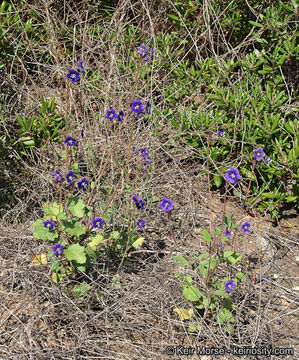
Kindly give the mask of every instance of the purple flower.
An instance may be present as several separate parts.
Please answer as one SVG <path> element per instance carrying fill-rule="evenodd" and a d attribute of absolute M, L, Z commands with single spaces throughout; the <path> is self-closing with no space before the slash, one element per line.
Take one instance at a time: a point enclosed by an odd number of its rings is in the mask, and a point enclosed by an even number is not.
<path fill-rule="evenodd" d="M 71 146 L 76 146 L 76 139 L 75 139 L 72 137 L 71 136 L 67 136 L 64 142 L 66 145 L 70 147 Z"/>
<path fill-rule="evenodd" d="M 232 280 L 230 280 L 226 282 L 225 285 L 225 291 L 229 293 L 233 291 L 236 287 L 236 285 L 234 281 Z"/>
<path fill-rule="evenodd" d="M 220 129 L 218 132 L 218 136 L 221 137 L 225 134 L 225 130 L 224 129 Z"/>
<path fill-rule="evenodd" d="M 107 110 L 107 112 L 105 118 L 110 119 L 108 120 L 113 121 L 113 119 L 118 117 L 118 116 L 115 110 L 113 109 L 109 109 L 111 110 Z"/>
<path fill-rule="evenodd" d="M 71 184 L 73 183 L 73 179 L 75 176 L 75 175 L 70 169 L 66 175 L 66 178 L 67 182 Z"/>
<path fill-rule="evenodd" d="M 140 151 L 141 155 L 145 160 L 148 156 L 148 153 L 146 148 L 141 148 Z"/>
<path fill-rule="evenodd" d="M 84 136 L 84 126 L 82 126 L 81 134 L 80 134 L 83 139 Z"/>
<path fill-rule="evenodd" d="M 53 177 L 53 181 L 56 182 L 60 182 L 62 179 L 62 175 L 60 171 L 58 170 L 55 171 L 55 172 L 51 174 Z"/>
<path fill-rule="evenodd" d="M 56 244 L 52 246 L 53 253 L 57 258 L 60 255 L 62 255 L 64 246 L 59 243 L 56 243 Z"/>
<path fill-rule="evenodd" d="M 83 75 L 85 72 L 83 65 L 83 61 L 79 60 L 81 61 L 77 61 L 79 62 L 77 63 L 79 67 L 79 69 Z"/>
<path fill-rule="evenodd" d="M 242 231 L 245 233 L 250 233 L 249 228 L 250 228 L 250 224 L 247 220 L 246 222 L 244 222 L 241 226 Z"/>
<path fill-rule="evenodd" d="M 152 162 L 152 159 L 149 157 L 146 158 L 146 163 L 149 164 Z"/>
<path fill-rule="evenodd" d="M 78 188 L 81 189 L 86 190 L 87 186 L 89 182 L 86 178 L 82 177 L 84 178 L 82 178 L 78 181 L 77 182 Z"/>
<path fill-rule="evenodd" d="M 146 112 L 149 116 L 150 115 L 151 105 L 150 101 L 147 101 L 146 106 Z"/>
<path fill-rule="evenodd" d="M 150 53 L 150 57 L 152 62 L 153 61 L 154 55 L 153 50 L 154 52 L 154 47 L 152 47 Z"/>
<path fill-rule="evenodd" d="M 52 230 L 54 227 L 55 225 L 56 227 L 56 223 L 50 220 L 47 220 L 43 222 L 45 228 L 50 229 L 48 230 Z"/>
<path fill-rule="evenodd" d="M 265 159 L 266 164 L 268 165 L 270 163 L 271 159 L 270 157 L 266 156 Z"/>
<path fill-rule="evenodd" d="M 234 168 L 233 168 L 226 170 L 226 174 L 225 179 L 233 184 L 239 181 L 240 179 L 240 175 L 238 169 Z"/>
<path fill-rule="evenodd" d="M 173 205 L 171 200 L 166 198 L 162 198 L 161 203 L 160 201 L 159 205 L 163 211 L 167 212 L 168 211 L 173 210 Z"/>
<path fill-rule="evenodd" d="M 231 237 L 231 233 L 227 227 L 226 226 L 225 234 L 228 239 Z"/>
<path fill-rule="evenodd" d="M 140 219 L 137 221 L 137 226 L 140 230 L 141 229 L 145 227 L 145 221 Z"/>
<path fill-rule="evenodd" d="M 92 228 L 101 228 L 104 223 L 104 220 L 102 218 L 98 217 L 97 217 L 93 220 L 92 221 Z"/>
<path fill-rule="evenodd" d="M 144 107 L 141 101 L 139 100 L 133 100 L 131 104 L 131 111 L 134 111 L 137 115 L 141 113 L 144 109 Z"/>
<path fill-rule="evenodd" d="M 145 57 L 148 51 L 148 48 L 143 42 L 142 45 L 138 47 L 137 48 L 137 53 L 139 54 L 143 57 Z"/>
<path fill-rule="evenodd" d="M 221 247 L 222 245 L 221 241 L 220 243 L 219 241 L 217 244 L 218 247 Z"/>
<path fill-rule="evenodd" d="M 122 122 L 124 117 L 124 112 L 121 110 L 118 115 L 117 120 L 120 122 Z"/>
<path fill-rule="evenodd" d="M 72 69 L 68 71 L 70 72 L 65 76 L 70 79 L 72 83 L 79 81 L 80 81 L 80 76 L 78 71 Z"/>
<path fill-rule="evenodd" d="M 260 147 L 258 148 L 253 150 L 253 159 L 258 160 L 256 161 L 261 161 L 265 155 L 265 154 L 262 148 Z"/>
<path fill-rule="evenodd" d="M 138 195 L 133 195 L 132 198 L 132 200 L 135 204 L 138 210 L 141 209 L 143 209 L 145 204 L 146 203 L 142 200 L 141 196 L 137 194 Z"/>

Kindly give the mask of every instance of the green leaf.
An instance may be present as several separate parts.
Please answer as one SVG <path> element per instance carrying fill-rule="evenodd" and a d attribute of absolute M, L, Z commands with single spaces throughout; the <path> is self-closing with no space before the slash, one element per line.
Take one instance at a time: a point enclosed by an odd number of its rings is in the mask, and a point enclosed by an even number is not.
<path fill-rule="evenodd" d="M 222 231 L 221 227 L 216 226 L 216 230 L 215 228 L 216 232 L 217 233 L 215 234 L 220 235 Z"/>
<path fill-rule="evenodd" d="M 91 288 L 89 284 L 85 282 L 82 283 L 74 286 L 72 290 L 75 294 L 75 296 L 80 297 L 84 296 L 85 293 L 91 289 L 89 288 Z"/>
<path fill-rule="evenodd" d="M 224 257 L 225 261 L 229 264 L 233 264 L 237 263 L 237 262 L 242 260 L 242 256 L 238 253 L 230 250 L 225 252 L 224 253 Z"/>
<path fill-rule="evenodd" d="M 120 233 L 117 231 L 112 231 L 110 234 L 110 235 L 114 240 L 118 240 L 120 237 Z"/>
<path fill-rule="evenodd" d="M 225 223 L 229 230 L 230 229 L 232 228 L 232 217 L 233 216 L 229 215 L 225 217 Z"/>
<path fill-rule="evenodd" d="M 70 210 L 75 217 L 82 218 L 84 215 L 84 211 L 85 205 L 82 199 L 77 196 L 72 199 L 69 200 L 68 205 L 68 210 Z"/>
<path fill-rule="evenodd" d="M 143 243 L 145 239 L 144 237 L 140 237 L 135 241 L 133 242 L 132 246 L 136 249 L 142 246 Z"/>
<path fill-rule="evenodd" d="M 33 232 L 33 236 L 37 239 L 52 241 L 58 238 L 58 234 L 56 234 L 54 230 L 49 230 L 49 229 L 44 227 L 43 221 L 42 219 L 38 219 L 37 221 L 33 223 L 31 227 L 36 229 Z"/>
<path fill-rule="evenodd" d="M 246 279 L 246 277 L 242 272 L 238 272 L 237 274 L 236 272 L 236 277 L 243 281 L 247 280 Z"/>
<path fill-rule="evenodd" d="M 250 24 L 256 27 L 262 28 L 263 26 L 263 24 L 258 23 L 254 21 L 249 21 Z"/>
<path fill-rule="evenodd" d="M 241 168 L 241 172 L 243 176 L 249 179 L 250 179 L 251 175 L 251 171 L 250 171 L 245 168 Z M 253 173 L 252 177 L 252 181 L 256 181 L 255 176 Z"/>
<path fill-rule="evenodd" d="M 204 240 L 204 241 L 209 242 L 211 242 L 212 239 L 210 234 L 206 229 L 202 229 L 200 232 L 200 233 L 202 236 Z"/>
<path fill-rule="evenodd" d="M 227 294 L 225 290 L 217 290 L 213 292 L 213 295 L 221 296 L 225 296 Z"/>
<path fill-rule="evenodd" d="M 191 332 L 196 332 L 200 330 L 200 324 L 198 323 L 194 324 L 190 324 L 188 328 L 188 331 Z"/>
<path fill-rule="evenodd" d="M 56 216 L 58 215 L 60 211 L 59 210 L 59 204 L 57 204 L 57 202 L 50 203 L 46 202 L 43 206 L 45 214 L 51 216 Z M 62 206 L 61 204 L 61 208 L 62 210 Z"/>
<path fill-rule="evenodd" d="M 176 264 L 180 266 L 185 266 L 189 265 L 189 261 L 183 256 L 181 255 L 177 255 L 179 256 L 174 256 L 173 259 Z"/>
<path fill-rule="evenodd" d="M 168 17 L 173 20 L 180 22 L 180 21 L 179 17 L 176 16 L 171 14 L 168 14 Z"/>
<path fill-rule="evenodd" d="M 186 300 L 191 301 L 193 302 L 198 301 L 203 298 L 203 297 L 199 289 L 191 285 L 186 285 L 183 290 L 183 294 Z"/>
<path fill-rule="evenodd" d="M 66 249 L 65 249 L 63 253 L 66 258 L 70 261 L 74 261 L 80 264 L 84 264 L 86 261 L 86 257 L 84 249 L 85 248 L 78 244 L 72 244 Z"/>
<path fill-rule="evenodd" d="M 223 177 L 218 174 L 215 174 L 213 178 L 214 183 L 217 188 L 218 188 L 222 185 L 223 181 Z"/>
<path fill-rule="evenodd" d="M 224 312 L 220 311 L 217 313 L 217 321 L 219 325 L 221 325 L 225 322 L 226 318 Z"/>
<path fill-rule="evenodd" d="M 79 236 L 85 234 L 86 230 L 81 224 L 80 222 L 74 219 L 72 220 L 71 220 L 63 222 L 64 227 L 65 227 L 64 231 L 68 233 L 69 235 L 74 236 Z"/>
<path fill-rule="evenodd" d="M 92 237 L 91 241 L 88 244 L 89 247 L 94 251 L 98 250 L 97 249 L 97 246 L 102 243 L 107 241 L 102 235 L 98 234 L 96 236 Z"/>
<path fill-rule="evenodd" d="M 90 206 L 86 205 L 84 211 L 85 209 L 85 215 L 89 217 L 92 215 L 91 209 Z"/>

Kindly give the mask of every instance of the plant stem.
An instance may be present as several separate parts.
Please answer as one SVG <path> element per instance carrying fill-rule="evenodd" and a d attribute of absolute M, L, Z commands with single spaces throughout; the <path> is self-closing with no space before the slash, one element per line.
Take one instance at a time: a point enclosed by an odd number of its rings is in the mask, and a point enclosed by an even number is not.
<path fill-rule="evenodd" d="M 225 222 L 226 206 L 226 200 L 228 187 L 228 183 L 226 180 L 225 190 L 224 203 L 223 214 L 222 227 L 224 223 Z"/>
<path fill-rule="evenodd" d="M 253 174 L 256 164 L 256 160 L 254 160 L 252 170 L 250 179 L 248 188 L 246 193 L 245 200 L 245 205 L 246 207 L 247 199 L 251 185 L 252 178 Z"/>
<path fill-rule="evenodd" d="M 209 155 L 210 143 L 210 139 L 208 135 L 207 142 L 207 168 L 208 182 L 209 200 L 209 205 L 210 223 L 210 231 L 211 237 L 212 235 L 212 218 L 211 199 L 210 181 L 209 166 Z M 212 254 L 214 247 L 214 241 L 213 237 L 212 237 L 212 241 L 210 247 L 210 252 L 208 270 L 206 280 L 206 285 L 208 288 L 209 277 L 211 260 Z"/>
<path fill-rule="evenodd" d="M 129 115 L 129 113 L 128 112 L 124 119 L 119 128 L 118 132 L 114 141 L 107 156 L 106 161 L 102 170 L 101 172 L 101 168 L 100 166 L 98 174 L 94 185 L 88 198 L 86 204 L 89 205 L 91 201 L 93 192 L 98 182 L 102 176 L 108 163 L 110 156 L 111 153 L 113 149 L 120 134 L 120 130 L 121 130 L 123 125 L 126 121 Z M 132 119 L 129 147 L 126 165 L 125 166 L 123 170 L 123 172 L 115 190 L 114 193 L 116 192 L 122 180 L 130 158 L 131 147 L 132 143 L 134 126 L 134 115 Z M 131 104 L 134 98 L 134 96 L 136 89 L 141 65 L 141 61 L 139 61 L 138 66 L 138 68 L 135 80 L 135 84 L 132 93 L 132 97 L 130 103 Z M 108 145 L 107 144 L 104 154 L 105 154 Z"/>

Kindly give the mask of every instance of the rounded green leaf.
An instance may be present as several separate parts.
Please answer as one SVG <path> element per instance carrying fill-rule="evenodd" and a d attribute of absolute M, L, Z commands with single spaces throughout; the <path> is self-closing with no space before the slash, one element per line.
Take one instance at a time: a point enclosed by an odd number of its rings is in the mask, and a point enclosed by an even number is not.
<path fill-rule="evenodd" d="M 86 261 L 86 255 L 84 249 L 85 248 L 78 244 L 72 244 L 66 249 L 65 249 L 63 253 L 66 258 L 70 261 L 74 261 L 80 264 L 84 264 Z"/>
<path fill-rule="evenodd" d="M 194 302 L 199 301 L 203 297 L 199 289 L 191 285 L 186 285 L 183 290 L 183 294 L 186 300 Z"/>
<path fill-rule="evenodd" d="M 79 236 L 85 234 L 86 230 L 81 224 L 79 221 L 75 220 L 71 220 L 63 222 L 64 228 L 65 226 L 64 231 L 68 233 L 69 235 L 74 236 Z"/>
<path fill-rule="evenodd" d="M 68 210 L 70 210 L 74 216 L 81 218 L 84 216 L 85 205 L 82 199 L 77 196 L 72 199 L 69 200 L 68 206 Z"/>
<path fill-rule="evenodd" d="M 180 266 L 185 266 L 189 265 L 189 261 L 183 256 L 181 255 L 177 255 L 179 256 L 174 256 L 173 259 L 176 264 Z"/>
<path fill-rule="evenodd" d="M 88 244 L 89 247 L 94 251 L 96 251 L 97 247 L 100 243 L 102 243 L 106 241 L 102 235 L 98 234 L 95 236 L 94 236 Z"/>
<path fill-rule="evenodd" d="M 202 229 L 200 232 L 200 233 L 205 241 L 207 242 L 211 242 L 212 239 L 210 234 L 206 229 Z"/>

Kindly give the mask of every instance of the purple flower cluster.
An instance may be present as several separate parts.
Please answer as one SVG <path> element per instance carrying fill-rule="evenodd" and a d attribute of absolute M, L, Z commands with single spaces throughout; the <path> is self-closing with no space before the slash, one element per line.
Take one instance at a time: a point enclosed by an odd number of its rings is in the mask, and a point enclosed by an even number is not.
<path fill-rule="evenodd" d="M 121 110 L 118 115 L 117 112 L 112 108 L 108 110 L 107 111 L 105 118 L 109 119 L 110 121 L 114 121 L 112 120 L 116 119 L 120 122 L 122 122 L 125 114 L 123 114 L 125 113 Z"/>
<path fill-rule="evenodd" d="M 73 179 L 75 176 L 75 175 L 70 169 L 66 175 L 66 179 L 68 183 L 73 184 Z"/>
<path fill-rule="evenodd" d="M 85 70 L 83 66 L 83 61 L 79 60 L 77 63 L 79 68 L 79 71 L 83 74 L 85 74 Z"/>
<path fill-rule="evenodd" d="M 225 134 L 225 130 L 223 129 L 219 129 L 218 134 L 219 137 L 221 137 Z"/>
<path fill-rule="evenodd" d="M 98 217 L 97 217 L 93 220 L 92 221 L 92 228 L 101 228 L 104 223 L 104 220 L 102 218 Z"/>
<path fill-rule="evenodd" d="M 267 165 L 269 164 L 271 160 L 270 157 L 266 156 L 266 155 L 262 147 L 260 147 L 258 148 L 253 150 L 253 159 L 258 161 L 261 162 L 264 157 L 264 159 Z"/>
<path fill-rule="evenodd" d="M 69 70 L 69 71 L 67 75 L 66 75 L 69 80 L 70 78 L 70 80 L 72 83 L 80 81 L 80 77 L 79 72 L 73 69 Z"/>
<path fill-rule="evenodd" d="M 69 71 L 66 76 L 72 83 L 80 81 L 80 71 L 83 75 L 85 72 L 83 65 L 83 60 L 82 62 L 81 60 L 77 62 L 79 68 L 78 71 L 73 69 L 69 70 Z"/>
<path fill-rule="evenodd" d="M 56 244 L 52 246 L 52 248 L 54 256 L 58 257 L 58 256 L 63 254 L 63 252 L 64 246 L 59 243 L 56 243 Z"/>
<path fill-rule="evenodd" d="M 240 180 L 240 175 L 238 169 L 234 168 L 233 168 L 226 170 L 226 174 L 225 179 L 231 183 L 234 184 L 237 182 L 237 184 Z"/>
<path fill-rule="evenodd" d="M 141 229 L 145 227 L 145 221 L 141 219 L 140 218 L 137 222 L 137 226 L 140 230 Z"/>
<path fill-rule="evenodd" d="M 89 181 L 84 177 L 77 181 L 78 189 L 81 189 L 86 190 Z M 51 174 L 53 176 L 53 180 L 54 182 L 58 182 L 62 181 L 62 175 L 60 171 L 58 170 L 55 171 L 55 172 Z M 69 184 L 73 184 L 73 181 L 76 176 L 70 169 L 66 175 L 66 180 Z"/>
<path fill-rule="evenodd" d="M 50 220 L 47 220 L 43 222 L 45 228 L 50 229 L 48 230 L 52 230 L 56 225 L 56 223 Z"/>
<path fill-rule="evenodd" d="M 146 112 L 149 116 L 150 115 L 151 109 L 151 105 L 150 101 L 147 101 L 146 106 Z"/>
<path fill-rule="evenodd" d="M 242 231 L 245 233 L 250 233 L 249 227 L 250 229 L 250 224 L 247 220 L 246 222 L 244 222 L 241 226 Z"/>
<path fill-rule="evenodd" d="M 144 159 L 145 161 L 146 159 L 146 163 L 149 164 L 153 161 L 152 160 L 149 156 L 148 152 L 146 148 L 141 148 L 140 151 L 141 155 Z"/>
<path fill-rule="evenodd" d="M 226 282 L 225 285 L 225 291 L 229 293 L 233 291 L 236 287 L 236 285 L 234 281 L 232 280 L 230 280 Z"/>
<path fill-rule="evenodd" d="M 226 226 L 225 234 L 228 239 L 231 237 L 231 233 L 227 227 Z"/>
<path fill-rule="evenodd" d="M 171 200 L 164 197 L 159 204 L 159 205 L 163 211 L 167 212 L 168 211 L 173 210 L 173 205 Z"/>
<path fill-rule="evenodd" d="M 64 142 L 66 145 L 70 147 L 71 146 L 76 146 L 76 139 L 75 139 L 72 137 L 71 136 L 67 136 Z"/>
<path fill-rule="evenodd" d="M 141 46 L 137 47 L 137 53 L 141 55 L 142 56 L 144 61 L 148 61 L 149 59 L 150 58 L 152 62 L 153 61 L 154 55 L 153 53 L 154 47 L 152 47 L 149 54 L 148 55 L 149 48 L 143 43 L 142 42 Z"/>
<path fill-rule="evenodd" d="M 132 200 L 135 204 L 138 210 L 141 209 L 143 209 L 145 205 L 145 202 L 144 202 L 139 194 L 134 195 L 132 196 Z"/>
<path fill-rule="evenodd" d="M 78 181 L 77 182 L 78 188 L 81 189 L 86 190 L 89 182 L 84 176 L 83 178 L 82 178 Z"/>
<path fill-rule="evenodd" d="M 131 108 L 130 109 L 138 115 L 144 110 L 144 107 L 141 101 L 139 100 L 133 100 L 131 104 Z"/>
<path fill-rule="evenodd" d="M 57 170 L 51 174 L 53 177 L 53 182 L 60 182 L 62 179 L 62 175 L 60 171 L 58 170 Z"/>

